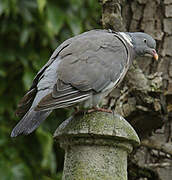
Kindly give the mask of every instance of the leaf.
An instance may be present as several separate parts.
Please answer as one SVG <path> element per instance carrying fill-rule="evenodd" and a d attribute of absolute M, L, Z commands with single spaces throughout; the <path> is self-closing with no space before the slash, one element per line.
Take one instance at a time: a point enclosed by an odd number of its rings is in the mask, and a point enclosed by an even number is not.
<path fill-rule="evenodd" d="M 53 149 L 53 140 L 52 136 L 49 132 L 43 131 L 41 127 L 36 131 L 38 139 L 42 147 L 43 158 L 41 163 L 42 167 L 46 169 L 50 169 L 51 173 L 55 173 L 56 167 L 56 165 L 54 153 L 52 149 Z"/>
<path fill-rule="evenodd" d="M 0 16 L 5 10 L 5 5 L 6 7 L 9 6 L 4 4 L 6 3 L 4 1 L 0 1 Z"/>
<path fill-rule="evenodd" d="M 27 0 L 21 0 L 23 1 L 19 1 L 19 7 L 20 11 L 19 12 L 20 14 L 23 18 L 24 22 L 30 23 L 34 21 L 34 14 L 37 9 L 37 4 L 35 0 L 31 0 L 25 1 Z"/>
<path fill-rule="evenodd" d="M 26 45 L 25 44 L 28 40 L 30 31 L 29 28 L 27 28 L 23 29 L 23 31 L 21 32 L 20 41 L 20 45 L 22 46 Z"/>
<path fill-rule="evenodd" d="M 6 76 L 6 72 L 4 70 L 0 69 L 0 77 L 5 77 Z"/>
<path fill-rule="evenodd" d="M 58 172 L 60 173 L 57 173 L 57 178 L 56 176 L 57 180 L 61 180 L 62 178 L 62 172 Z"/>
<path fill-rule="evenodd" d="M 23 7 L 21 15 L 22 17 L 25 21 L 25 22 L 30 23 L 33 21 L 33 15 L 32 14 L 28 9 L 24 8 Z"/>
<path fill-rule="evenodd" d="M 34 73 L 29 70 L 26 70 L 23 77 L 23 82 L 26 90 L 28 90 L 32 84 L 33 79 L 34 77 Z"/>
<path fill-rule="evenodd" d="M 48 33 L 51 38 L 55 35 L 57 35 L 61 29 L 63 25 L 65 16 L 64 17 L 63 11 L 56 6 L 55 6 L 51 4 L 50 3 L 47 7 L 47 20 L 46 24 L 47 30 Z"/>
<path fill-rule="evenodd" d="M 76 16 L 71 13 L 70 14 L 70 15 L 66 17 L 67 22 L 74 36 L 75 35 L 76 35 L 82 32 L 83 28 L 82 30 L 82 24 L 80 19 L 78 19 L 80 18 Z"/>
<path fill-rule="evenodd" d="M 6 16 L 8 16 L 10 12 L 10 8 L 9 5 L 10 5 L 9 1 L 3 0 L 1 0 L 0 3 L 0 16 L 3 12 Z"/>
<path fill-rule="evenodd" d="M 44 9 L 46 5 L 46 2 L 48 1 L 44 0 L 37 0 L 38 7 L 40 14 L 42 14 Z"/>
<path fill-rule="evenodd" d="M 45 51 L 40 51 L 42 52 L 38 55 L 37 53 L 37 57 L 34 58 L 33 65 L 37 72 L 38 71 L 39 71 L 42 66 L 43 68 L 43 66 L 48 60 L 50 56 L 50 50 L 48 49 L 43 50 Z"/>
<path fill-rule="evenodd" d="M 12 179 L 23 180 L 23 179 L 28 180 L 30 179 L 32 175 L 31 174 L 31 173 L 25 164 L 21 163 L 22 164 L 16 164 L 11 168 L 12 178 Z"/>

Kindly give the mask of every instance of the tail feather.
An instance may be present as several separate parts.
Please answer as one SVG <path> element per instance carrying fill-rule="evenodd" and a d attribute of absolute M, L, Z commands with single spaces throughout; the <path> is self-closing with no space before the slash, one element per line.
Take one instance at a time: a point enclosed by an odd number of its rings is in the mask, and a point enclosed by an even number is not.
<path fill-rule="evenodd" d="M 45 120 L 52 111 L 35 111 L 32 109 L 30 109 L 22 119 L 15 127 L 12 131 L 11 133 L 11 137 L 15 137 L 21 134 L 27 135 L 28 134 L 29 134 L 35 130 L 41 123 L 41 122 Z"/>

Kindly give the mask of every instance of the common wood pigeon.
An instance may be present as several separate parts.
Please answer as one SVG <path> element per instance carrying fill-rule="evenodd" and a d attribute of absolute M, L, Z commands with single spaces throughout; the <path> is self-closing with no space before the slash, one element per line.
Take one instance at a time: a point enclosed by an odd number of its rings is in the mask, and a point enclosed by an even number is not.
<path fill-rule="evenodd" d="M 15 137 L 21 134 L 29 134 L 37 128 L 47 117 L 53 110 L 59 108 L 78 107 L 81 109 L 97 108 L 99 110 L 98 106 L 103 98 L 117 86 L 124 77 L 135 56 L 141 56 L 147 54 L 149 54 L 153 56 L 155 60 L 159 59 L 155 49 L 156 47 L 156 42 L 150 35 L 139 32 L 134 33 L 124 32 L 114 32 L 110 30 L 91 30 L 64 41 L 54 52 L 47 63 L 43 66 L 34 79 L 32 86 L 20 102 L 17 109 L 16 114 L 22 117 L 21 121 L 16 125 L 11 134 L 11 137 Z"/>

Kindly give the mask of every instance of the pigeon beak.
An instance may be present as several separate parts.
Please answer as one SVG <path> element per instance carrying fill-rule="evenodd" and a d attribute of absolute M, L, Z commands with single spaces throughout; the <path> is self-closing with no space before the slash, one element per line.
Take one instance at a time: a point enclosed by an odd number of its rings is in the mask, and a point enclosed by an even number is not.
<path fill-rule="evenodd" d="M 157 61 L 159 57 L 157 53 L 156 52 L 153 56 L 156 61 Z"/>
<path fill-rule="evenodd" d="M 152 55 L 155 60 L 157 61 L 159 57 L 155 49 L 152 50 Z"/>
<path fill-rule="evenodd" d="M 147 53 L 151 55 L 152 57 L 153 55 L 153 58 L 157 61 L 159 57 L 155 49 L 151 49 L 147 50 Z"/>

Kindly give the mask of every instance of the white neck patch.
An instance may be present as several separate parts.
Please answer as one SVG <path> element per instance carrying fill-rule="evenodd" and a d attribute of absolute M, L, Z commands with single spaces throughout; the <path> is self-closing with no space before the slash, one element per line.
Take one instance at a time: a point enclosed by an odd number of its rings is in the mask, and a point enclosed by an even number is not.
<path fill-rule="evenodd" d="M 119 32 L 120 36 L 121 34 L 123 38 L 128 42 L 131 47 L 133 47 L 132 40 L 130 36 L 123 32 Z"/>

